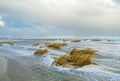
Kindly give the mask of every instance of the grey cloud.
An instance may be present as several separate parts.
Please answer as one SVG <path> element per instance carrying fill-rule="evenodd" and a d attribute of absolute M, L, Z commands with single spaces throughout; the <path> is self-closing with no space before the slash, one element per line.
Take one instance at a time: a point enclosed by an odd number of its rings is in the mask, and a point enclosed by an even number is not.
<path fill-rule="evenodd" d="M 5 9 L 0 11 L 2 11 L 2 13 L 8 14 L 6 15 L 13 15 L 17 17 L 21 17 L 32 21 L 38 24 L 41 23 L 39 24 L 52 25 L 58 27 L 64 26 L 63 27 L 67 26 L 76 27 L 80 27 L 80 29 L 81 29 L 85 27 L 89 29 L 95 30 L 96 31 L 101 30 L 99 31 L 104 31 L 108 30 L 111 32 L 118 30 L 120 26 L 119 19 L 120 21 L 120 5 L 115 2 L 115 0 L 114 1 L 112 0 L 10 0 L 12 1 L 6 0 L 1 0 L 0 3 L 0 8 Z M 50 27 L 49 30 L 50 32 Z M 8 13 L 9 11 L 9 14 Z"/>

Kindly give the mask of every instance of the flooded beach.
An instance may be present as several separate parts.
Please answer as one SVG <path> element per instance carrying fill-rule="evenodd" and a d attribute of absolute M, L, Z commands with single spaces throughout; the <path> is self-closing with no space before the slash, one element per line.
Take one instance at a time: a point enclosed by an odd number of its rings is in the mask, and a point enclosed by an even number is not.
<path fill-rule="evenodd" d="M 79 42 L 71 42 L 69 39 L 66 43 L 69 45 L 65 47 L 64 47 L 60 50 L 51 49 L 46 47 L 45 46 L 46 40 L 38 39 L 39 40 L 33 39 L 31 40 L 11 40 L 11 42 L 14 42 L 14 45 L 10 45 L 2 44 L 0 47 L 0 81 L 43 81 L 57 81 L 55 80 L 64 81 L 119 81 L 120 79 L 120 70 L 119 72 L 120 64 L 119 66 L 120 60 L 119 62 L 120 57 L 119 52 L 120 54 L 120 41 L 109 42 L 104 40 L 102 41 L 90 41 L 92 40 L 85 41 L 83 40 Z M 67 54 L 72 48 L 80 48 L 78 49 L 90 48 L 94 49 L 98 51 L 98 53 L 93 60 L 97 65 L 92 65 L 94 64 L 84 66 L 79 68 L 69 68 L 58 66 L 53 66 L 52 63 L 55 59 L 53 58 L 58 57 Z M 48 50 L 48 54 L 44 56 L 34 56 L 34 52 L 39 49 L 44 49 L 42 48 L 47 48 Z M 48 42 L 53 43 L 60 43 L 64 41 L 60 39 L 57 40 L 51 41 L 51 40 Z M 40 45 L 36 46 L 32 46 L 33 42 L 34 43 L 39 41 Z M 5 39 L 4 43 L 6 41 Z"/>

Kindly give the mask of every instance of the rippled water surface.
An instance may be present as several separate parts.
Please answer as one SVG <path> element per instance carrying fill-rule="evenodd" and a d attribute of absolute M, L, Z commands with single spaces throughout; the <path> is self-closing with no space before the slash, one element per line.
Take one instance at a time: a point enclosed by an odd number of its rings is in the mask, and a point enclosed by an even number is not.
<path fill-rule="evenodd" d="M 49 50 L 49 54 L 47 56 L 41 57 L 42 56 L 37 57 L 32 54 L 38 49 L 40 49 L 40 46 L 44 46 L 47 41 L 45 40 L 14 40 L 15 45 L 11 46 L 7 45 L 1 45 L 0 48 L 0 59 L 2 67 L 0 67 L 0 81 L 120 81 L 120 42 L 118 41 L 110 41 L 112 42 L 104 41 L 95 42 L 88 40 L 90 41 L 82 41 L 78 43 L 74 43 L 69 41 L 67 41 L 68 45 L 61 50 L 57 50 L 47 49 Z M 60 56 L 70 52 L 71 48 L 72 50 L 73 48 L 77 48 L 81 49 L 86 48 L 91 48 L 99 51 L 98 52 L 97 56 L 93 59 L 94 62 L 98 64 L 99 65 L 89 65 L 81 68 L 73 69 L 52 66 L 51 64 L 54 59 L 51 57 L 56 56 Z M 38 42 L 41 44 L 37 47 L 31 45 L 34 43 L 35 43 Z M 62 42 L 62 40 L 58 40 L 56 41 L 49 41 L 52 42 Z"/>

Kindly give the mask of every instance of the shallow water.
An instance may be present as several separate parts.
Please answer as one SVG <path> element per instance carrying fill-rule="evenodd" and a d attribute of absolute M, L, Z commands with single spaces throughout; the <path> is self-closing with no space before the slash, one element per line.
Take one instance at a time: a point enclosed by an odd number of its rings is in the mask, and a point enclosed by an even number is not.
<path fill-rule="evenodd" d="M 55 50 L 49 49 L 49 53 L 47 56 L 43 57 L 36 57 L 32 54 L 38 49 L 40 49 L 39 46 L 37 47 L 32 46 L 33 43 L 38 42 L 39 42 L 42 47 L 46 41 L 44 40 L 22 40 L 16 41 L 14 40 L 15 45 L 11 46 L 7 46 L 5 45 L 0 46 L 0 57 L 4 57 L 5 60 L 7 60 L 7 64 L 6 69 L 7 67 L 7 71 L 4 75 L 8 78 L 8 81 L 58 81 L 56 80 L 61 81 L 120 81 L 120 70 L 119 72 L 120 66 L 120 45 L 119 41 L 115 42 L 116 41 L 112 42 L 103 41 L 97 42 L 87 41 L 83 41 L 79 43 L 70 43 L 72 42 L 68 41 L 69 46 L 63 48 L 63 50 Z M 70 69 L 61 67 L 57 67 L 51 66 L 51 62 L 55 59 L 52 59 L 52 56 L 59 56 L 64 55 L 64 54 L 69 52 L 69 51 L 74 48 L 78 48 L 80 49 L 87 48 L 91 48 L 95 49 L 99 51 L 97 56 L 93 59 L 94 62 L 98 64 L 99 65 L 91 65 L 76 69 Z M 54 42 L 58 42 L 58 41 L 51 41 Z M 59 40 L 60 43 L 61 40 Z M 2 81 L 1 78 L 0 81 Z M 1 73 L 0 75 L 1 77 Z"/>
<path fill-rule="evenodd" d="M 7 60 L 7 64 L 3 63 L 5 64 L 1 64 L 3 65 L 7 65 L 3 68 L 7 70 L 3 71 L 6 74 L 1 73 L 0 76 L 4 76 L 3 75 L 6 77 L 0 79 L 0 81 L 6 81 L 4 80 L 9 81 L 57 81 L 55 80 L 62 81 L 80 81 L 80 78 L 67 73 L 68 72 L 64 72 L 64 73 L 53 70 L 51 70 L 51 69 L 44 66 L 40 64 L 41 59 L 40 59 L 37 57 L 27 57 L 13 56 L 13 53 L 15 52 L 9 53 L 10 52 L 12 51 L 5 51 L 5 49 L 4 49 L 0 50 L 0 51 L 4 51 L 0 53 L 2 54 L 1 57 L 4 57 L 5 60 Z M 12 55 L 7 55 L 8 53 L 11 54 Z M 2 70 L 1 68 L 0 70 Z"/>

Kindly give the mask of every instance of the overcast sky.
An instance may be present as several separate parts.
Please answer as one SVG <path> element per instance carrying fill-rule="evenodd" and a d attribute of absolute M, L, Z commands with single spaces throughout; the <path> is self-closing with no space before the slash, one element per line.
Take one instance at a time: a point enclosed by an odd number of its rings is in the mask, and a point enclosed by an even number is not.
<path fill-rule="evenodd" d="M 50 36 L 57 35 L 72 35 L 85 36 L 96 35 L 116 36 L 120 36 L 120 0 L 0 0 L 0 35 L 37 35 L 35 36 L 42 35 L 52 35 Z"/>

